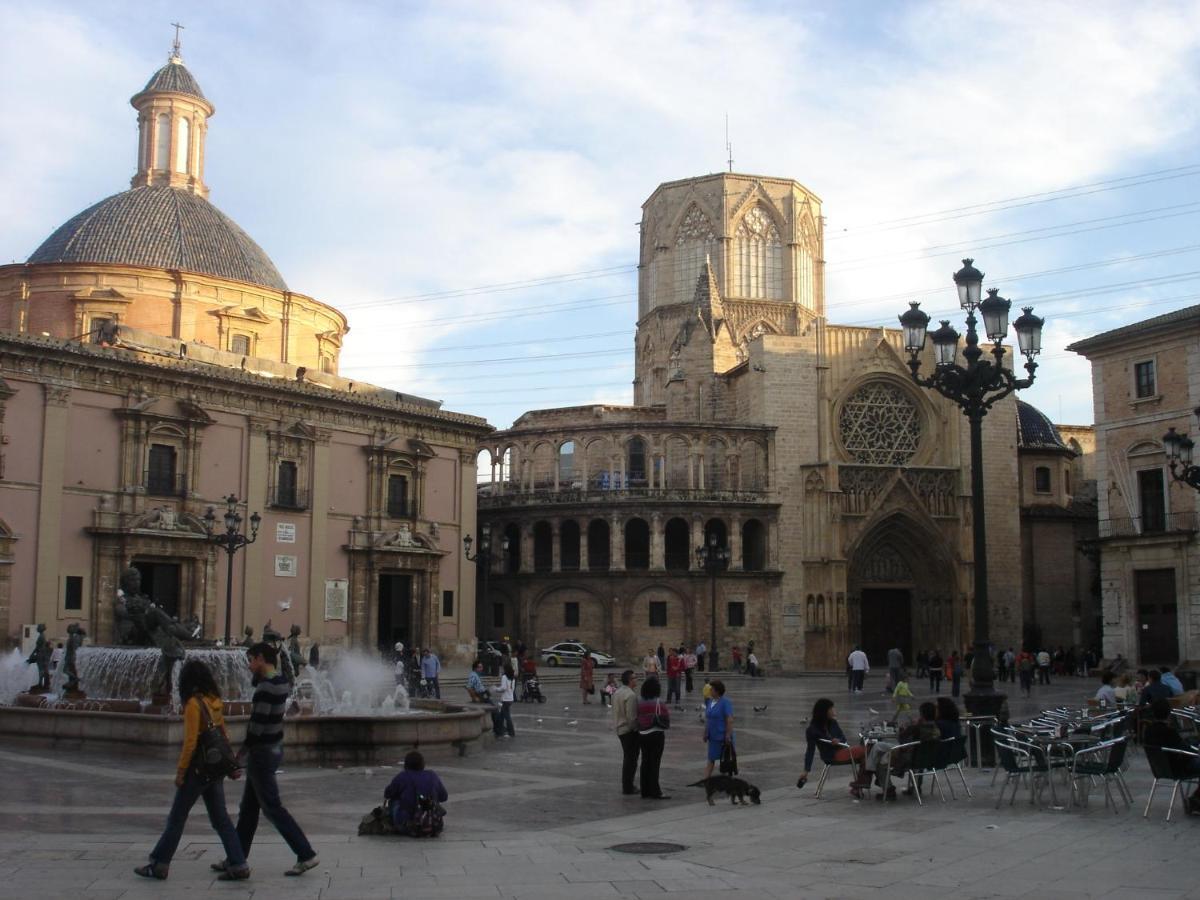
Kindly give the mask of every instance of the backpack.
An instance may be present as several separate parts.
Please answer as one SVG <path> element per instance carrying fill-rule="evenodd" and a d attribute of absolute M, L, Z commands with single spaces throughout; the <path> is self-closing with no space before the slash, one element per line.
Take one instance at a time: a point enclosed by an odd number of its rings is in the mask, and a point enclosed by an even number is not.
<path fill-rule="evenodd" d="M 201 696 L 197 695 L 192 698 L 199 704 L 202 720 L 196 748 L 192 758 L 192 764 L 197 774 L 206 781 L 217 781 L 233 774 L 240 769 L 236 755 L 223 729 L 214 723 L 207 705 Z"/>
<path fill-rule="evenodd" d="M 418 796 L 416 813 L 408 823 L 409 833 L 414 837 L 437 837 L 443 831 L 445 809 L 432 798 L 423 794 Z"/>
<path fill-rule="evenodd" d="M 362 836 L 375 835 L 392 835 L 396 833 L 388 809 L 382 806 L 377 806 L 362 818 L 358 827 L 358 835 Z"/>

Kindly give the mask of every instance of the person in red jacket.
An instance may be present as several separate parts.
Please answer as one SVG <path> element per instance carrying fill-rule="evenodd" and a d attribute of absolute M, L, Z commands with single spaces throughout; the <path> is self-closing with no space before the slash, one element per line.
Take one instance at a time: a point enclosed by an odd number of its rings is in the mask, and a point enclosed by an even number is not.
<path fill-rule="evenodd" d="M 685 665 L 684 659 L 673 647 L 669 652 L 666 664 L 668 684 L 667 704 L 675 703 L 676 709 L 680 709 L 681 691 L 681 682 Z"/>

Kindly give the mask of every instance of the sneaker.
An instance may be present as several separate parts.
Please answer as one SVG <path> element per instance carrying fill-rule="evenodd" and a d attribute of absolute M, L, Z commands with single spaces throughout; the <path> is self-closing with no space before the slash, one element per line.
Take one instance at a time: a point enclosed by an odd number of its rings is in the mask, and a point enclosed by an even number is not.
<path fill-rule="evenodd" d="M 307 871 L 318 866 L 319 862 L 317 855 L 307 860 L 302 860 L 298 859 L 295 865 L 284 873 L 287 876 L 301 876 Z"/>
<path fill-rule="evenodd" d="M 249 878 L 251 873 L 249 867 L 243 867 L 236 869 L 227 868 L 218 876 L 218 880 L 224 881 L 245 880 Z"/>

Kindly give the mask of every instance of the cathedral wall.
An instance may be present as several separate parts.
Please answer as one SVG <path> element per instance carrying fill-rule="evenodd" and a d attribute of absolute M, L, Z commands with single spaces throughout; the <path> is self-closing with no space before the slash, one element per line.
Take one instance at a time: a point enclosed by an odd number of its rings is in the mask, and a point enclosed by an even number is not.
<path fill-rule="evenodd" d="M 1015 398 L 1011 395 L 995 405 L 983 420 L 984 472 L 988 558 L 988 583 L 992 642 L 1016 645 L 1022 639 L 1023 619 L 1021 600 L 1021 547 L 1019 501 L 1017 490 L 1019 484 Z M 965 470 L 970 468 L 968 423 L 965 416 L 960 416 Z"/>

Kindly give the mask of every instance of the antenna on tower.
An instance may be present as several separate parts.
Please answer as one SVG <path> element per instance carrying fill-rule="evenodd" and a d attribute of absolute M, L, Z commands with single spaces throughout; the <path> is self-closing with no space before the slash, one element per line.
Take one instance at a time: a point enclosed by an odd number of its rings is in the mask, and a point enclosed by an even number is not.
<path fill-rule="evenodd" d="M 175 30 L 175 35 L 172 46 L 172 50 L 170 58 L 173 61 L 181 61 L 181 48 L 180 31 L 184 29 L 184 25 L 177 23 L 171 23 Z"/>
<path fill-rule="evenodd" d="M 725 116 L 725 128 L 726 150 L 728 157 L 727 163 L 729 171 L 733 172 L 733 166 L 732 147 L 729 136 L 729 117 L 727 113 Z"/>

